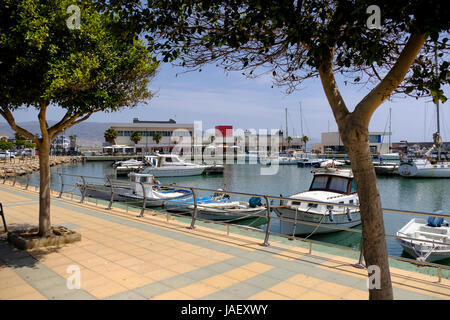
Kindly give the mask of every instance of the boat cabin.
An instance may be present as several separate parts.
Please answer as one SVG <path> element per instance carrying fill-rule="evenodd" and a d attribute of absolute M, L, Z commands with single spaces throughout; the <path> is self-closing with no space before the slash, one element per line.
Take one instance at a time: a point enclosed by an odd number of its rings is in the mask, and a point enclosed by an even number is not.
<path fill-rule="evenodd" d="M 351 170 L 339 169 L 335 169 L 331 171 L 327 169 L 325 170 L 315 171 L 314 177 L 310 187 L 308 191 L 326 191 L 349 195 L 356 193 L 356 185 L 353 179 L 353 175 Z"/>
<path fill-rule="evenodd" d="M 159 155 L 145 156 L 145 159 L 147 163 L 151 166 L 155 167 L 168 166 L 185 166 L 189 164 L 187 163 L 181 159 L 176 155 L 166 154 L 168 155 Z"/>
<path fill-rule="evenodd" d="M 132 184 L 132 189 L 134 194 L 140 196 L 144 195 L 143 194 L 142 185 L 139 183 L 150 184 L 160 184 L 154 177 L 152 174 L 134 173 L 134 172 L 129 174 L 130 180 Z M 148 198 L 152 196 L 153 189 L 158 188 L 157 186 L 144 186 Z"/>

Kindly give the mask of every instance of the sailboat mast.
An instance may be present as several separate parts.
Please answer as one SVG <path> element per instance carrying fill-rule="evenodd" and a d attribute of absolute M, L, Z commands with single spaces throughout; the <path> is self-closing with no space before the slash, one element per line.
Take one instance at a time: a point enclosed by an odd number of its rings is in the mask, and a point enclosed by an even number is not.
<path fill-rule="evenodd" d="M 299 105 L 300 103 L 300 119 L 301 133 L 301 137 L 302 139 L 304 135 L 303 128 L 303 121 L 302 110 L 302 106 L 300 101 Z"/>
<path fill-rule="evenodd" d="M 287 139 L 289 135 L 288 132 L 288 112 L 286 107 L 285 109 L 285 114 L 286 130 L 286 151 L 287 149 Z"/>
<path fill-rule="evenodd" d="M 391 112 L 392 108 L 389 108 L 389 153 L 390 153 L 392 148 L 391 143 L 391 137 L 392 133 L 391 124 Z"/>
<path fill-rule="evenodd" d="M 439 105 L 439 99 L 437 99 L 436 102 L 437 123 L 437 138 L 440 139 L 440 124 Z M 438 68 L 438 60 L 437 47 L 435 50 L 435 63 L 436 73 L 437 75 L 439 71 Z M 441 146 L 439 142 L 438 151 L 438 161 L 442 160 L 441 159 Z"/>

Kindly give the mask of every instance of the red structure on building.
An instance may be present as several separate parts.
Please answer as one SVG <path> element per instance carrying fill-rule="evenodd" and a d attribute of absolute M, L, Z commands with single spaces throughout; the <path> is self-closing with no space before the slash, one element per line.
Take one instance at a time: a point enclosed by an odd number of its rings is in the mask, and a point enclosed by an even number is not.
<path fill-rule="evenodd" d="M 215 127 L 216 133 L 216 137 L 233 137 L 233 126 L 227 125 L 221 125 Z"/>

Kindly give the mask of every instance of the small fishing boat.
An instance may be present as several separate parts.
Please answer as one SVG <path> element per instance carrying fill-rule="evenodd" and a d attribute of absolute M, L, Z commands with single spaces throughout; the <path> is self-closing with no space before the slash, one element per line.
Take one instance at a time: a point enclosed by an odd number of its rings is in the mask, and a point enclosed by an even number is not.
<path fill-rule="evenodd" d="M 339 231 L 339 230 L 325 227 L 351 228 L 361 223 L 359 207 L 353 207 L 359 204 L 359 201 L 351 169 L 341 169 L 329 167 L 325 169 L 320 168 L 315 170 L 313 180 L 308 191 L 302 192 L 292 195 L 286 203 L 274 208 L 278 216 L 284 220 L 280 220 L 281 233 L 292 235 L 327 233 Z M 331 204 L 319 204 L 316 202 L 322 202 L 353 205 L 351 207 L 335 206 Z"/>
<path fill-rule="evenodd" d="M 413 239 L 405 239 L 399 238 L 397 239 L 404 250 L 406 252 L 420 261 L 426 261 L 431 262 L 438 261 L 443 259 L 450 258 L 450 224 L 441 217 L 428 217 L 428 220 L 417 218 L 411 220 L 397 232 L 397 236 L 411 238 Z"/>
<path fill-rule="evenodd" d="M 138 168 L 143 165 L 143 162 L 135 159 L 131 159 L 123 161 L 118 161 L 113 164 L 113 167 L 116 168 L 120 167 L 129 168 Z"/>
<path fill-rule="evenodd" d="M 133 201 L 134 200 L 140 203 L 145 200 L 146 207 L 157 207 L 162 205 L 164 201 L 184 198 L 192 195 L 192 191 L 183 189 L 176 189 L 165 187 L 158 186 L 158 182 L 153 179 L 154 177 L 150 174 L 130 173 L 130 179 L 133 183 L 132 184 L 132 191 L 130 192 L 122 193 L 119 195 L 125 199 Z M 149 181 L 149 178 L 153 180 L 153 184 L 142 185 L 141 182 L 145 181 Z"/>
<path fill-rule="evenodd" d="M 320 163 L 320 167 L 322 168 L 333 167 L 340 167 L 346 165 L 346 163 L 342 161 L 334 160 L 325 160 Z"/>
<path fill-rule="evenodd" d="M 125 176 L 131 172 L 138 171 L 142 168 L 144 164 L 143 161 L 141 161 L 134 159 L 128 159 L 130 160 L 122 161 L 118 161 L 113 164 L 113 166 L 115 170 L 117 176 Z"/>
<path fill-rule="evenodd" d="M 171 177 L 188 176 L 201 175 L 209 166 L 192 163 L 185 161 L 181 159 L 176 155 L 167 155 L 160 154 L 152 156 L 146 156 L 146 166 L 138 173 L 145 174 L 150 174 L 156 177 Z"/>
<path fill-rule="evenodd" d="M 122 183 L 114 182 L 113 185 L 107 183 L 103 184 L 85 183 L 87 184 L 80 183 L 76 183 L 76 185 L 82 194 L 84 193 L 87 197 L 104 200 L 111 200 L 111 193 L 113 196 L 113 201 L 124 201 L 119 195 L 123 193 L 127 193 L 132 191 L 131 187 L 127 182 Z"/>
<path fill-rule="evenodd" d="M 261 198 L 252 197 L 248 202 L 242 201 L 234 201 L 230 200 L 228 195 L 214 194 L 214 195 L 201 198 L 197 198 L 197 218 L 205 220 L 228 222 L 247 219 L 259 219 L 258 215 L 267 210 L 266 207 L 261 204 Z M 167 211 L 183 213 L 193 213 L 194 209 L 194 199 L 171 200 L 165 202 L 163 206 Z"/>
<path fill-rule="evenodd" d="M 324 160 L 319 159 L 317 156 L 310 156 L 306 157 L 302 157 L 297 159 L 297 166 L 300 167 L 310 167 L 319 168 L 320 166 L 320 165 Z"/>

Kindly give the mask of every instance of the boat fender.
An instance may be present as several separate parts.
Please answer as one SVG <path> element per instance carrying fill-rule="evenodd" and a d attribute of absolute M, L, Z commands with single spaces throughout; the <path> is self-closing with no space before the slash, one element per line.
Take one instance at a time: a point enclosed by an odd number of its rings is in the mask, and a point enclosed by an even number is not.
<path fill-rule="evenodd" d="M 349 221 L 352 221 L 352 216 L 351 215 L 350 208 L 347 208 L 347 216 Z"/>
<path fill-rule="evenodd" d="M 331 209 L 329 209 L 329 220 L 333 222 L 334 220 L 333 214 L 333 210 Z"/>

